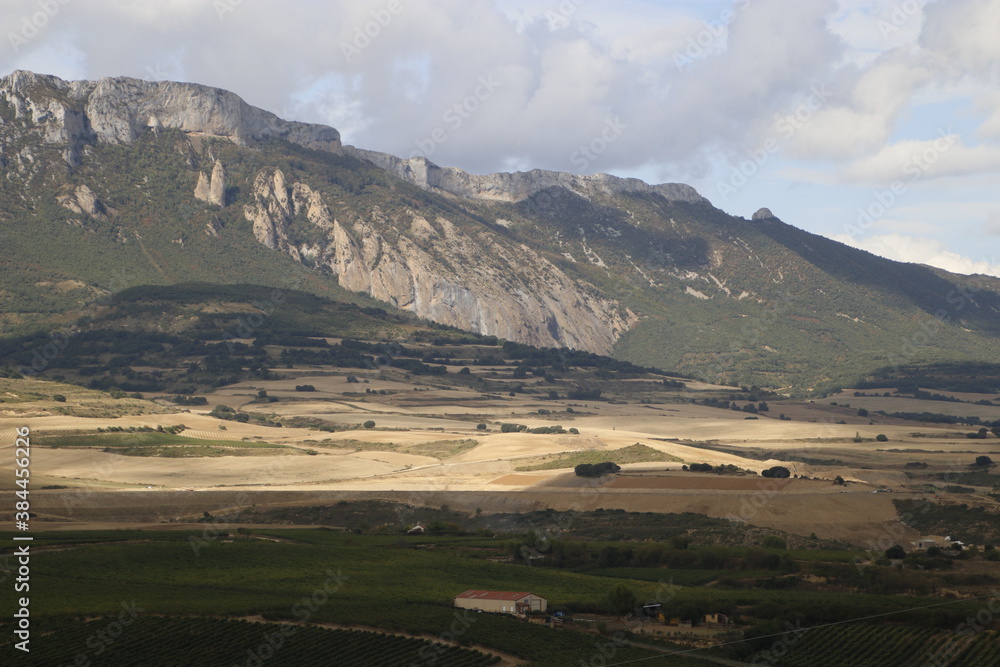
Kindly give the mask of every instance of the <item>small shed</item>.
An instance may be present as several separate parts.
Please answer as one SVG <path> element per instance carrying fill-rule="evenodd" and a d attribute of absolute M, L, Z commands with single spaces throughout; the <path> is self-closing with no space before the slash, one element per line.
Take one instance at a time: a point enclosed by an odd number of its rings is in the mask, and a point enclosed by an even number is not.
<path fill-rule="evenodd" d="M 456 596 L 454 600 L 454 607 L 479 610 L 487 612 L 521 615 L 531 611 L 544 612 L 547 608 L 547 600 L 529 592 L 487 591 L 470 589 Z"/>

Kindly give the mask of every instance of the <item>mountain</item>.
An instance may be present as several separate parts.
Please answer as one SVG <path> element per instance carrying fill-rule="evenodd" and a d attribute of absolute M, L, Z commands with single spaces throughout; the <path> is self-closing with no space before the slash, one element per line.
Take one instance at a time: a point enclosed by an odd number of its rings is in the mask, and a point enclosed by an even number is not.
<path fill-rule="evenodd" d="M 465 330 L 539 346 L 576 348 L 713 379 L 804 393 L 849 385 L 886 369 L 941 363 L 990 361 L 1000 356 L 1000 280 L 889 261 L 790 226 L 763 209 L 751 220 L 727 215 L 684 184 L 654 185 L 602 174 L 583 176 L 547 171 L 481 175 L 343 145 L 336 129 L 286 121 L 247 104 L 232 93 L 194 84 L 115 78 L 79 83 L 19 70 L 0 80 L 0 243 L 0 333 L 22 333 L 87 317 L 104 296 L 128 287 L 197 281 L 288 288 L 366 307 L 376 304 Z"/>

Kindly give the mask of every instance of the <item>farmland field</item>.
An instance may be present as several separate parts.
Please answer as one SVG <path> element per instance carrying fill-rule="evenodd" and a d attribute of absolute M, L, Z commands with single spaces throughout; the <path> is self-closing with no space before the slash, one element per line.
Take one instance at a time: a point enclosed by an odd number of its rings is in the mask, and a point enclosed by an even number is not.
<path fill-rule="evenodd" d="M 419 652 L 449 633 L 456 620 L 450 599 L 466 589 L 529 590 L 548 599 L 563 621 L 535 622 L 477 614 L 447 651 L 454 664 L 559 665 L 655 658 L 658 664 L 703 665 L 706 658 L 752 660 L 792 626 L 812 628 L 774 664 L 863 664 L 910 665 L 919 646 L 951 641 L 957 624 L 983 607 L 977 599 L 1000 583 L 1000 570 L 987 542 L 1000 535 L 994 474 L 976 458 L 1000 455 L 1000 439 L 956 424 L 922 423 L 861 410 L 841 396 L 836 405 L 640 374 L 565 367 L 527 377 L 521 366 L 471 361 L 502 353 L 494 346 L 417 344 L 407 353 L 414 359 L 463 359 L 430 376 L 391 367 L 373 371 L 288 363 L 278 373 L 195 389 L 205 400 L 184 396 L 117 397 L 65 383 L 3 379 L 0 448 L 12 454 L 15 428 L 31 431 L 32 611 L 41 628 L 75 623 L 74 638 L 136 601 L 153 647 L 172 630 L 198 648 L 203 627 L 240 638 L 218 642 L 219 651 L 234 648 L 249 632 L 293 622 L 308 648 L 300 656 L 290 638 L 269 664 L 305 664 L 334 645 L 346 661 L 353 646 Z M 638 601 L 660 600 L 665 618 L 647 619 L 633 607 L 616 612 L 614 593 L 624 587 Z M 939 531 L 976 548 L 932 556 L 912 546 L 922 537 L 945 540 Z M 991 660 L 998 641 L 988 632 L 963 649 L 963 661 Z M 838 643 L 855 648 L 854 634 L 882 645 L 905 644 L 913 651 L 837 653 Z M 592 479 L 575 475 L 575 465 L 618 462 L 621 472 Z M 15 490 L 10 456 L 0 466 L 0 487 Z M 140 648 L 124 632 L 117 649 L 132 662 Z M 303 618 L 301 600 L 327 597 Z M 714 614 L 733 620 L 715 629 L 703 620 Z M 906 559 L 893 564 L 886 551 L 898 544 Z M 782 467 L 789 477 L 767 480 L 760 473 Z M 287 351 L 273 344 L 253 354 L 279 356 Z M 605 395 L 573 389 L 599 382 Z M 975 411 L 977 396 L 951 406 Z M 192 361 L 185 359 L 175 372 L 187 379 Z M 912 398 L 891 398 L 902 413 Z M 376 638 L 334 630 L 378 631 Z"/>

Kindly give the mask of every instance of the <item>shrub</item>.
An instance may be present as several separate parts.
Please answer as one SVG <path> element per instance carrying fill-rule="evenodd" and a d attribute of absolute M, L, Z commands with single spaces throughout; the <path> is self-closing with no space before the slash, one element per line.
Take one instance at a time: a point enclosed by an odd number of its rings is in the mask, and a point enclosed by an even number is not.
<path fill-rule="evenodd" d="M 764 548 L 775 549 L 783 549 L 787 548 L 787 543 L 785 539 L 775 535 L 769 535 L 764 537 L 761 544 Z"/>
<path fill-rule="evenodd" d="M 579 430 L 577 428 L 573 427 L 572 426 L 569 430 L 569 433 L 574 434 L 579 434 Z"/>
<path fill-rule="evenodd" d="M 375 427 L 376 423 L 372 420 L 368 420 L 363 423 L 363 427 L 367 429 L 371 429 Z"/>
<path fill-rule="evenodd" d="M 311 392 L 315 391 L 315 386 L 306 384 L 308 385 L 298 385 L 295 387 L 295 391 L 302 392 Z"/>
<path fill-rule="evenodd" d="M 57 402 L 66 402 L 66 399 L 67 400 L 65 396 L 61 394 L 54 394 L 52 397 L 53 400 Z"/>
<path fill-rule="evenodd" d="M 176 395 L 169 399 L 177 405 L 188 406 L 198 406 L 207 404 L 207 398 L 202 396 L 190 396 Z"/>
<path fill-rule="evenodd" d="M 479 423 L 476 428 L 478 429 L 476 430 L 485 430 L 487 429 L 487 425 L 484 423 Z"/>
<path fill-rule="evenodd" d="M 876 441 L 881 442 L 886 442 L 888 441 L 888 437 L 884 434 L 880 434 L 876 435 Z"/>
<path fill-rule="evenodd" d="M 906 557 L 906 553 L 902 546 L 898 545 L 895 545 L 886 550 L 885 554 L 886 558 L 893 559 L 902 559 Z"/>
<path fill-rule="evenodd" d="M 620 466 L 612 462 L 608 461 L 595 464 L 580 464 L 576 466 L 574 470 L 576 475 L 582 477 L 599 477 L 606 474 L 617 472 L 621 470 Z"/>

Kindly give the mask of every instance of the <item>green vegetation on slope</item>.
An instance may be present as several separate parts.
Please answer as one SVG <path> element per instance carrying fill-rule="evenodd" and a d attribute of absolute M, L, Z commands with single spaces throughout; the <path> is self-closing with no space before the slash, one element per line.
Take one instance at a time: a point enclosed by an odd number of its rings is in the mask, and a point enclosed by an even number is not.
<path fill-rule="evenodd" d="M 551 469 L 570 468 L 583 464 L 596 464 L 609 461 L 619 464 L 650 462 L 681 462 L 681 459 L 637 442 L 636 444 L 614 450 L 592 450 L 576 452 L 571 454 L 547 456 L 533 458 L 530 463 L 516 467 L 515 470 L 520 471 L 547 470 Z"/>

